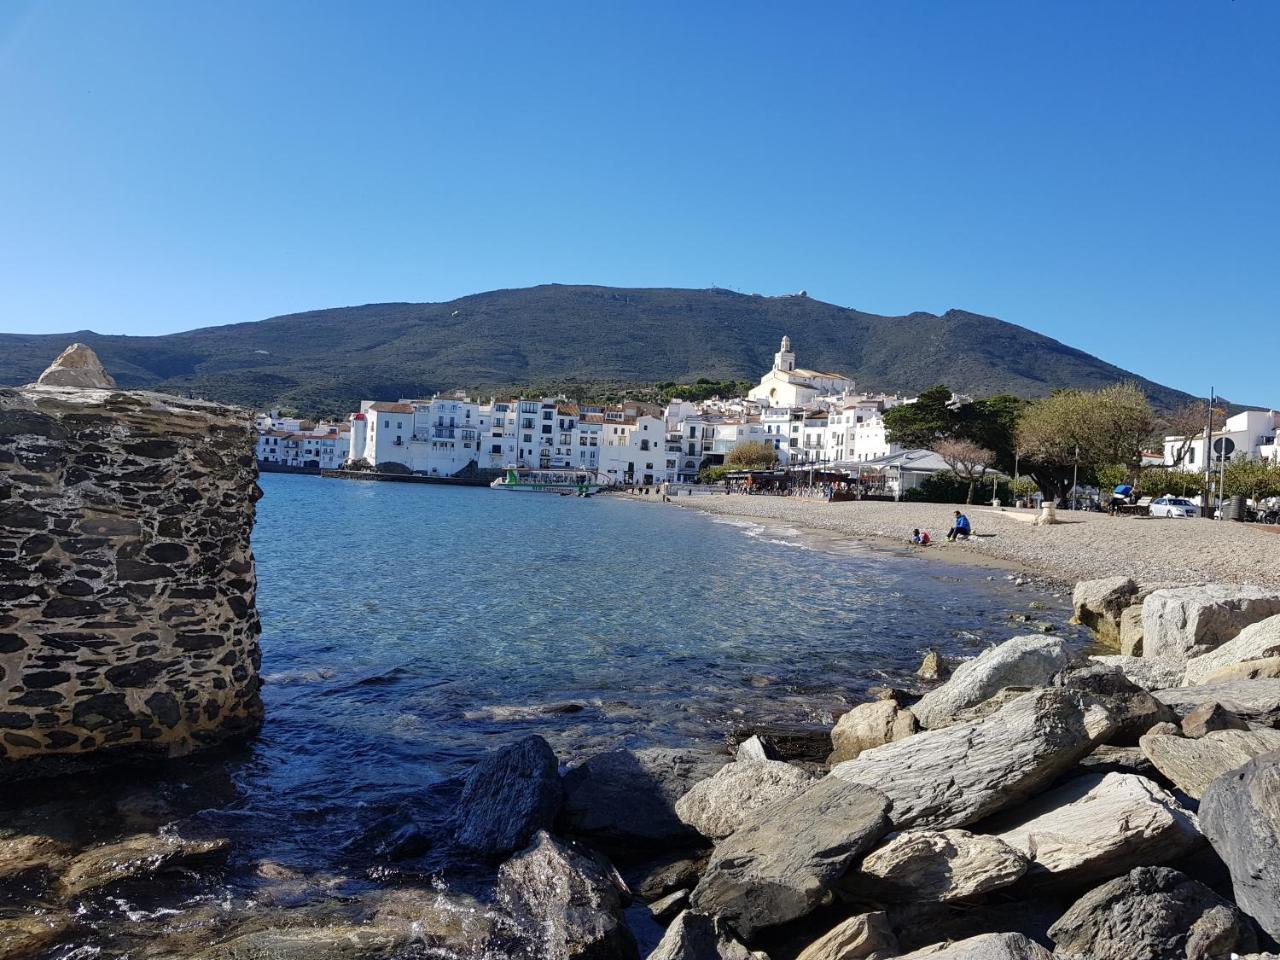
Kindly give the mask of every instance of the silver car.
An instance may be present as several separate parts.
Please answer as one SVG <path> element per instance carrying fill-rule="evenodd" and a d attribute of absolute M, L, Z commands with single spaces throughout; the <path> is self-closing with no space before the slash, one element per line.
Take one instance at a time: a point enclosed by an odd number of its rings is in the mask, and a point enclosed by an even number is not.
<path fill-rule="evenodd" d="M 1198 507 L 1188 499 L 1176 497 L 1167 496 L 1154 499 L 1150 504 L 1149 513 L 1151 517 L 1181 518 L 1196 518 L 1199 513 Z"/>

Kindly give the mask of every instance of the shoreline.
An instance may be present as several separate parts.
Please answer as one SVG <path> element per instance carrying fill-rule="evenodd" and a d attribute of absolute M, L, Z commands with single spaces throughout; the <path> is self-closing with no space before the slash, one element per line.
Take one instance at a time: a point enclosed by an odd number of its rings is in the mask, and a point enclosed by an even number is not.
<path fill-rule="evenodd" d="M 672 499 L 669 504 L 715 516 L 738 518 L 767 526 L 781 524 L 834 540 L 846 539 L 902 555 L 1020 572 L 1068 587 L 1079 581 L 1119 572 L 1149 581 L 1216 582 L 1280 587 L 1280 537 L 1249 524 L 1202 521 L 1153 520 L 1082 513 L 1068 515 L 1062 523 L 1040 528 L 1029 523 L 1030 511 L 975 505 L 961 507 L 971 519 L 977 536 L 967 542 L 951 544 L 942 539 L 956 505 L 946 504 L 866 501 L 832 503 L 801 498 L 711 494 Z M 929 531 L 934 541 L 928 548 L 912 547 L 907 541 L 914 526 Z M 635 499 L 659 503 L 653 496 Z"/>

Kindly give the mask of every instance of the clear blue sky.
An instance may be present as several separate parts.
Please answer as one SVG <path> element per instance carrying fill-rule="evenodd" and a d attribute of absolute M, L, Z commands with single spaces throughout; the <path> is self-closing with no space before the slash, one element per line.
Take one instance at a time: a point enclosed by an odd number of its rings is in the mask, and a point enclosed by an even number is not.
<path fill-rule="evenodd" d="M 4 0 L 0 19 L 0 331 L 158 333 L 330 306 L 390 300 L 440 300 L 486 289 L 556 282 L 737 288 L 762 294 L 795 291 L 882 314 L 961 307 L 1023 324 L 1166 383 L 1202 394 L 1211 383 L 1238 401 L 1280 404 L 1280 69 L 1280 3 L 1270 0 L 1161 2 L 579 3 Z M 1196 344 L 1209 330 L 1221 349 Z"/>

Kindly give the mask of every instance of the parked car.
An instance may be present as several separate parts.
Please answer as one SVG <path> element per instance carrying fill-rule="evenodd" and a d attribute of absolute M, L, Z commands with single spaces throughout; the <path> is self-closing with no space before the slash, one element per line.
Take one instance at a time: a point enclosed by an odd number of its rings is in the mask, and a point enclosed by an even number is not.
<path fill-rule="evenodd" d="M 1196 518 L 1199 512 L 1197 506 L 1189 500 L 1177 497 L 1167 496 L 1157 498 L 1151 502 L 1148 514 L 1152 517 L 1181 518 Z"/>

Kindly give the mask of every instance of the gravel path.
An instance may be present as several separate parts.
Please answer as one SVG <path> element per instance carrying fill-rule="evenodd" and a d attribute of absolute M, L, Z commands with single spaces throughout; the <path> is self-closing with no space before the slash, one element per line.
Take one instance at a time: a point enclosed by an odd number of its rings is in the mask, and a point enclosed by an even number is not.
<path fill-rule="evenodd" d="M 886 538 L 900 544 L 908 540 L 915 526 L 928 531 L 935 542 L 923 553 L 956 562 L 977 554 L 1012 562 L 1065 584 L 1096 577 L 1123 574 L 1142 580 L 1193 582 L 1215 581 L 1280 587 L 1280 527 L 1230 522 L 1112 517 L 1103 514 L 1059 512 L 1060 524 L 1037 527 L 1027 521 L 1032 511 L 1004 510 L 976 505 L 965 509 L 978 536 L 967 543 L 950 544 L 943 540 L 956 507 L 952 505 L 861 501 L 832 504 L 799 498 L 710 494 L 676 499 L 677 504 L 708 512 L 870 539 Z"/>

